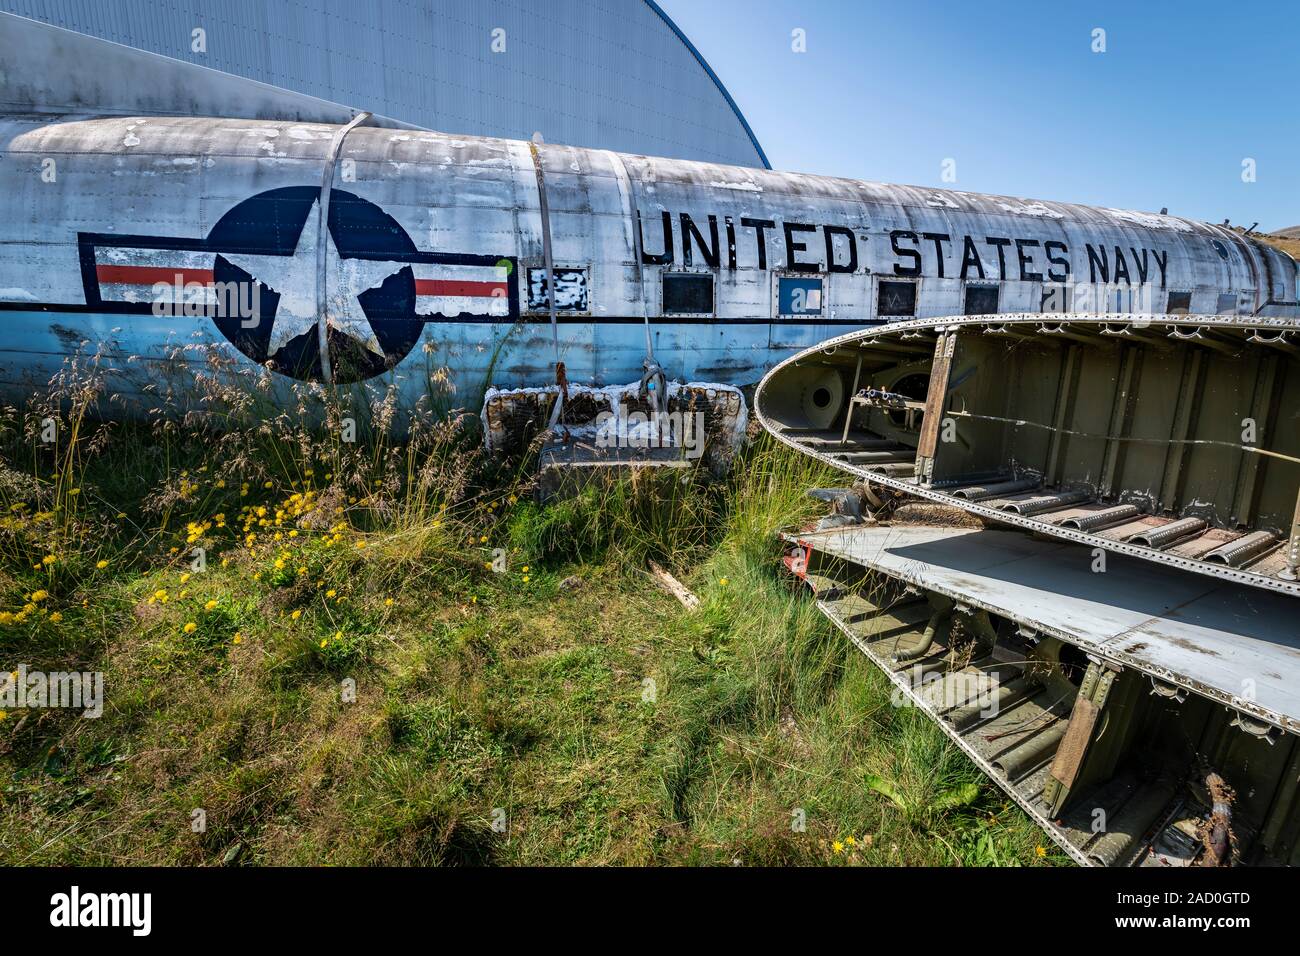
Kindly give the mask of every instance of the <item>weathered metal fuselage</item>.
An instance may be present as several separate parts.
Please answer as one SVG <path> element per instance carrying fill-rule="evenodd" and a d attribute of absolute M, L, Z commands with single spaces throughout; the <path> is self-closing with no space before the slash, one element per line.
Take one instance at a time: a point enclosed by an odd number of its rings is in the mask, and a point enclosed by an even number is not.
<path fill-rule="evenodd" d="M 338 381 L 392 377 L 409 397 L 425 393 L 432 371 L 443 368 L 466 403 L 486 388 L 553 384 L 555 357 L 545 283 L 545 233 L 549 230 L 556 289 L 559 354 L 573 382 L 598 385 L 636 380 L 646 356 L 646 319 L 656 359 L 673 378 L 745 385 L 777 361 L 848 329 L 917 317 L 982 312 L 1175 310 L 1251 315 L 1296 315 L 1296 263 L 1229 230 L 1168 216 L 416 131 L 206 118 L 10 115 L 0 118 L 0 377 L 10 400 L 45 382 L 70 352 L 102 349 L 114 359 L 115 388 L 129 399 L 166 357 L 197 363 L 209 348 L 299 379 L 320 378 L 322 338 Z M 323 174 L 330 184 L 328 223 L 319 221 Z M 319 313 L 329 316 L 328 336 L 318 335 Z"/>

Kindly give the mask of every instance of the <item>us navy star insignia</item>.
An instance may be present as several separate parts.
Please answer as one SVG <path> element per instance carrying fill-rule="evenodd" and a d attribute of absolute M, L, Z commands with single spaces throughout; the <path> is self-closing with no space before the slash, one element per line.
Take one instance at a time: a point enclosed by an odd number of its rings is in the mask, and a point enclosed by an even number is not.
<path fill-rule="evenodd" d="M 292 255 L 284 256 L 222 253 L 223 257 L 280 296 L 273 321 L 267 355 L 272 356 L 285 344 L 317 325 L 317 273 L 319 200 L 311 206 Z M 327 325 L 365 345 L 370 351 L 384 359 L 385 353 L 359 300 L 361 294 L 382 284 L 389 277 L 406 267 L 406 263 L 341 257 L 331 234 L 327 228 L 326 269 L 327 286 L 325 318 Z"/>

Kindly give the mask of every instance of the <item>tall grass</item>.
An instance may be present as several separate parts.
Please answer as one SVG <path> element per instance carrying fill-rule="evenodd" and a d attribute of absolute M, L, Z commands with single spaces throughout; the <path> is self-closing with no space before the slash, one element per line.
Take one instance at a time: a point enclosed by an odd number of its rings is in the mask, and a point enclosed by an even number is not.
<path fill-rule="evenodd" d="M 805 490 L 840 480 L 820 465 L 758 435 L 725 480 L 680 471 L 643 472 L 543 506 L 534 501 L 527 469 L 483 458 L 473 416 L 450 414 L 448 395 L 402 409 L 392 388 L 289 389 L 220 365 L 174 367 L 152 382 L 153 413 L 117 426 L 96 417 L 110 400 L 90 358 L 39 400 L 0 419 L 0 651 L 8 664 L 102 670 L 109 690 L 104 717 L 92 722 L 50 710 L 0 717 L 0 859 L 12 863 L 731 863 L 980 863 L 1035 861 L 1038 833 L 985 786 L 969 801 L 951 797 L 980 777 L 925 719 L 889 705 L 888 684 L 781 575 L 776 531 L 819 513 Z M 703 599 L 698 611 L 685 611 L 641 574 L 651 559 L 668 566 Z M 188 825 L 193 807 L 206 809 L 209 828 L 197 835 Z M 494 830 L 496 807 L 510 822 Z"/>

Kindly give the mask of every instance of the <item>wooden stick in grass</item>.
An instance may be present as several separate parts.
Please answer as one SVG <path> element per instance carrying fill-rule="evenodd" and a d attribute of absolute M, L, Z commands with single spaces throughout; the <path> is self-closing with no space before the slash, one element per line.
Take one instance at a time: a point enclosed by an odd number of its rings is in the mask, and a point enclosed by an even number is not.
<path fill-rule="evenodd" d="M 659 585 L 674 596 L 689 610 L 695 610 L 699 605 L 699 599 L 670 573 L 653 561 L 650 561 L 652 576 Z"/>

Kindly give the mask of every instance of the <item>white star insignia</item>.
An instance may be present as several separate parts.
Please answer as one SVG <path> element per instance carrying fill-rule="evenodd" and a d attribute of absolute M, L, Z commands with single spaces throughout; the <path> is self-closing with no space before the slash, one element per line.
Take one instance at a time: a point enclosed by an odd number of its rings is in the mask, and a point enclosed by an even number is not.
<path fill-rule="evenodd" d="M 225 259 L 280 295 L 266 355 L 272 356 L 289 341 L 310 330 L 317 325 L 317 223 L 319 200 L 312 205 L 299 236 L 293 254 L 289 256 L 222 254 Z M 327 325 L 365 345 L 370 351 L 383 358 L 385 354 L 359 301 L 359 295 L 382 284 L 387 278 L 406 267 L 405 263 L 341 257 L 327 228 L 326 272 L 327 292 L 325 303 Z"/>

